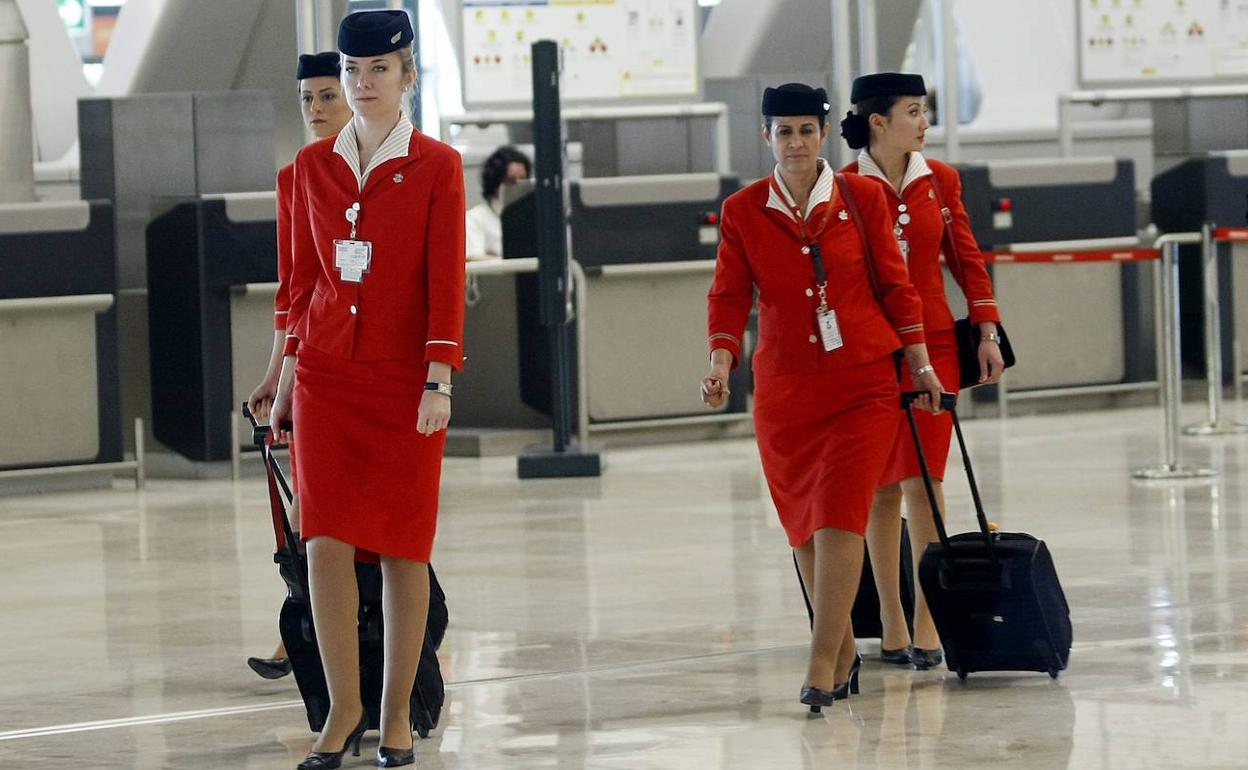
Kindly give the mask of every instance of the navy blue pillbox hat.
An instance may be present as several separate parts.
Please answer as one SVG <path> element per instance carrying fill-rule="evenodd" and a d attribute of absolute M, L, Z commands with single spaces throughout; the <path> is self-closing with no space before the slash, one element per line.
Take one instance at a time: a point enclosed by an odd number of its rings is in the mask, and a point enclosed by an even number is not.
<path fill-rule="evenodd" d="M 329 77 L 338 78 L 340 74 L 340 55 L 335 51 L 329 51 L 312 54 L 301 54 L 298 58 L 296 76 L 297 80 L 315 77 Z"/>
<path fill-rule="evenodd" d="M 338 31 L 338 48 L 345 55 L 355 57 L 378 56 L 402 49 L 412 43 L 414 36 L 407 12 L 400 10 L 379 10 L 352 13 L 343 18 Z"/>
<path fill-rule="evenodd" d="M 854 80 L 851 91 L 851 103 L 856 104 L 866 99 L 891 96 L 922 96 L 927 94 L 924 81 L 921 75 L 904 73 L 886 72 L 860 76 Z"/>
<path fill-rule="evenodd" d="M 823 118 L 828 114 L 830 108 L 825 90 L 800 83 L 787 83 L 778 87 L 765 89 L 762 101 L 762 115 L 773 117 L 814 115 Z"/>

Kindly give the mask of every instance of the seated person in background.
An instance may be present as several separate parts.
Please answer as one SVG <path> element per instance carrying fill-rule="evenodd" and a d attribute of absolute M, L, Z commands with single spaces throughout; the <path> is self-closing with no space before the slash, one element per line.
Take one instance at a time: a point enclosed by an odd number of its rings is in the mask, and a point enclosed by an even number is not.
<path fill-rule="evenodd" d="M 502 257 L 502 228 L 500 216 L 502 209 L 500 190 L 504 184 L 512 184 L 530 177 L 532 161 L 524 154 L 513 146 L 504 146 L 495 150 L 487 159 L 482 168 L 482 190 L 484 202 L 467 211 L 466 252 L 469 262 Z"/>

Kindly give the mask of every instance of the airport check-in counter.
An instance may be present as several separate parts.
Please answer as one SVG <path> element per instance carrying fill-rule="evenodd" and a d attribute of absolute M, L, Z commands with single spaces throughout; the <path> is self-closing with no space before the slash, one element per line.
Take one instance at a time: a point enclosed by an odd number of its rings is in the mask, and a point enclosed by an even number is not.
<path fill-rule="evenodd" d="M 573 323 L 586 359 L 579 364 L 578 403 L 591 432 L 732 420 L 748 412 L 748 365 L 734 371 L 733 399 L 720 410 L 725 416 L 708 414 L 697 395 L 696 384 L 706 371 L 705 308 L 718 242 L 718 215 L 724 199 L 738 188 L 737 178 L 708 173 L 583 179 L 569 182 L 571 256 L 586 275 L 583 315 Z M 461 428 L 547 428 L 550 423 L 550 357 L 548 331 L 538 324 L 536 278 L 534 274 L 473 276 L 471 267 L 465 335 L 466 370 L 457 377 L 456 425 Z M 503 248 L 506 259 L 532 257 L 536 252 L 532 182 L 503 188 Z"/>
<path fill-rule="evenodd" d="M 651 420 L 677 420 L 706 414 L 697 392 L 697 384 L 708 368 L 705 334 L 706 295 L 712 280 L 719 237 L 718 218 L 724 199 L 739 188 L 738 178 L 705 172 L 698 174 L 590 178 L 571 182 L 571 255 L 585 269 L 587 294 L 585 328 L 587 362 L 582 366 L 590 426 Z M 741 396 L 720 410 L 735 413 L 746 412 L 746 399 Z M 738 381 L 732 391 L 743 396 L 749 389 Z M 738 380 L 747 375 L 748 369 L 736 371 Z"/>
<path fill-rule="evenodd" d="M 980 162 L 959 165 L 965 204 L 976 239 L 982 250 L 1002 255 L 990 268 L 1003 320 L 1019 361 L 1007 376 L 1011 398 L 1060 393 L 1065 389 L 1109 392 L 1134 389 L 1134 384 L 1150 387 L 1156 378 L 1152 264 L 1116 258 L 1138 246 L 1133 164 L 1128 160 L 1107 158 Z M 947 277 L 948 293 L 955 315 L 965 316 L 965 304 L 960 289 Z M 1054 253 L 1052 259 L 1033 263 L 1020 257 L 1025 251 Z M 1109 258 L 1093 261 L 1078 259 L 1079 251 L 1109 254 Z M 1008 252 L 1020 252 L 1016 262 Z"/>
<path fill-rule="evenodd" d="M 1206 226 L 1211 229 L 1248 227 L 1248 150 L 1209 153 L 1188 159 L 1154 178 L 1151 185 L 1153 222 L 1164 232 L 1199 232 Z M 1226 331 L 1221 335 L 1223 370 L 1228 378 L 1235 369 L 1231 362 L 1239 361 L 1238 370 L 1242 376 L 1248 350 L 1234 350 L 1236 339 L 1248 346 L 1248 242 L 1238 241 L 1218 246 L 1218 302 L 1221 328 Z M 1203 325 L 1203 266 L 1198 246 L 1183 247 L 1180 266 L 1182 346 L 1185 362 L 1194 368 L 1205 367 Z"/>
<path fill-rule="evenodd" d="M 5 438 L 0 444 L 0 471 L 116 463 L 122 462 L 123 445 L 116 303 L 116 266 L 112 206 L 99 200 L 0 204 L 0 430 Z"/>
<path fill-rule="evenodd" d="M 193 461 L 224 461 L 233 458 L 237 408 L 265 374 L 273 338 L 273 302 L 276 286 L 275 193 L 259 192 L 156 199 L 147 233 L 147 266 L 153 429 L 154 435 L 164 445 Z"/>
<path fill-rule="evenodd" d="M 736 368 L 732 399 L 719 409 L 723 416 L 707 414 L 695 386 L 706 373 L 706 292 L 714 275 L 720 207 L 739 185 L 737 178 L 708 172 L 683 175 L 601 177 L 569 182 L 570 255 L 585 273 L 585 296 L 579 299 L 583 314 L 567 330 L 580 341 L 584 356 L 578 405 L 589 432 L 734 420 L 748 412 L 749 366 Z M 477 352 L 493 357 L 494 348 L 513 353 L 525 415 L 540 427 L 549 424 L 550 376 L 549 332 L 539 325 L 535 275 L 514 277 L 514 298 L 496 302 L 488 317 L 498 319 L 493 340 Z M 503 253 L 508 258 L 532 256 L 537 250 L 534 238 L 534 198 L 530 182 L 503 189 Z M 469 303 L 466 339 L 470 359 L 474 346 L 475 308 Z M 515 388 L 502 381 L 503 400 L 508 401 Z M 475 376 L 469 360 L 462 381 Z M 514 311 L 515 327 L 509 327 L 506 311 Z"/>

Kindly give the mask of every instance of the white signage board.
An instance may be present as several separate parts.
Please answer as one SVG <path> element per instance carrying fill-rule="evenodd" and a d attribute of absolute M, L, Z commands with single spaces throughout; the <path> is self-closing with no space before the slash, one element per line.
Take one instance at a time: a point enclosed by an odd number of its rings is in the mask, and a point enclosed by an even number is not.
<path fill-rule="evenodd" d="M 1167 84 L 1178 85 L 1248 81 L 1248 0 L 1077 0 L 1080 78 L 1082 86 Z"/>
<path fill-rule="evenodd" d="M 695 0 L 464 0 L 462 11 L 462 77 L 465 106 L 472 107 L 530 104 L 532 100 L 531 44 L 545 38 L 559 43 L 562 53 L 561 99 L 568 102 L 674 99 L 700 96 L 697 53 L 698 18 Z"/>

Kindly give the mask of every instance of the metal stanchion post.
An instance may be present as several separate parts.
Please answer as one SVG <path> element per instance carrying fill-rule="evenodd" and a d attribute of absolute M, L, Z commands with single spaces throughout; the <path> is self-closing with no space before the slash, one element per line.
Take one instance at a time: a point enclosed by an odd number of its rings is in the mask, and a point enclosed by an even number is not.
<path fill-rule="evenodd" d="M 1233 344 L 1233 359 L 1234 373 L 1233 377 L 1234 387 L 1234 395 L 1238 412 L 1242 414 L 1243 402 L 1244 363 L 1242 345 L 1237 332 Z"/>
<path fill-rule="evenodd" d="M 1161 250 L 1161 262 L 1158 273 L 1161 284 L 1161 306 L 1158 310 L 1158 333 L 1162 340 L 1162 365 L 1163 375 L 1160 379 L 1164 415 L 1163 432 L 1164 457 L 1161 464 L 1134 470 L 1132 476 L 1138 479 L 1159 480 L 1206 478 L 1217 476 L 1213 469 L 1182 465 L 1179 454 L 1180 412 L 1182 397 L 1180 327 L 1178 247 L 1181 242 L 1193 242 L 1192 238 L 1178 235 L 1167 235 L 1158 240 L 1158 246 Z"/>
<path fill-rule="evenodd" d="M 1223 366 L 1221 344 L 1221 319 L 1220 312 L 1218 247 L 1213 238 L 1211 225 L 1205 224 L 1201 232 L 1203 283 L 1204 336 L 1208 408 L 1207 420 L 1184 428 L 1184 434 L 1200 436 L 1222 435 L 1248 432 L 1248 425 L 1222 418 L 1223 394 Z"/>
<path fill-rule="evenodd" d="M 135 454 L 136 467 L 135 472 L 135 480 L 136 490 L 140 490 L 144 489 L 146 481 L 145 452 L 145 428 L 142 418 L 135 418 L 134 426 Z"/>

